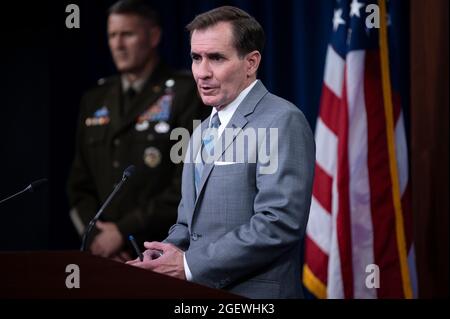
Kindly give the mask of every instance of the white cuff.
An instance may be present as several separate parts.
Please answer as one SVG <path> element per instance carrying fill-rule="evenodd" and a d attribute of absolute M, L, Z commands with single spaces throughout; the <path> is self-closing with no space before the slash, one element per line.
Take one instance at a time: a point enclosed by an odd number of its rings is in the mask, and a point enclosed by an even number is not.
<path fill-rule="evenodd" d="M 78 210 L 74 207 L 70 210 L 69 214 L 75 228 L 79 235 L 82 236 L 84 232 L 85 228 L 85 226 L 81 219 L 81 218 L 78 213 Z"/>
<path fill-rule="evenodd" d="M 192 281 L 192 275 L 186 260 L 185 253 L 183 253 L 183 261 L 185 274 L 187 281 Z"/>

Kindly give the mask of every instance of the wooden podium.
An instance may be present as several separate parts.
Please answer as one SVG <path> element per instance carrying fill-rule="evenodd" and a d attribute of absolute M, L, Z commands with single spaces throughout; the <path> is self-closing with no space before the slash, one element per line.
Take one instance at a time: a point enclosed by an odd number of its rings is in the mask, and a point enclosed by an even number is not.
<path fill-rule="evenodd" d="M 181 280 L 138 268 L 104 258 L 94 256 L 86 252 L 72 251 L 44 251 L 42 252 L 0 252 L 0 299 L 32 298 L 43 299 L 51 298 L 64 299 L 90 299 L 94 298 L 105 299 L 117 298 L 126 299 L 233 299 L 242 297 L 219 290 Z M 79 269 L 79 288 L 68 288 L 66 284 L 67 277 L 76 273 L 70 267 Z M 66 270 L 67 265 L 72 265 Z"/>

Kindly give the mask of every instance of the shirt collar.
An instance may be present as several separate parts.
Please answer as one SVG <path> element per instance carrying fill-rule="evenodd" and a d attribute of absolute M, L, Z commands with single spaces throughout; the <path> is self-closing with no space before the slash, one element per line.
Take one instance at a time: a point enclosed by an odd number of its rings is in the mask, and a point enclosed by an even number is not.
<path fill-rule="evenodd" d="M 218 112 L 219 119 L 221 124 L 219 129 L 219 133 L 221 133 L 222 129 L 227 126 L 232 117 L 240 104 L 245 98 L 251 90 L 254 87 L 258 80 L 256 80 L 253 82 L 246 88 L 229 104 L 223 108 L 219 111 L 218 111 L 213 106 L 212 111 L 210 118 L 210 122 L 214 114 Z"/>
<path fill-rule="evenodd" d="M 149 77 L 151 72 L 148 72 L 138 79 L 136 80 L 132 83 L 129 81 L 125 75 L 121 75 L 122 91 L 124 93 L 131 87 L 139 94 L 142 90 L 144 86 L 146 81 Z"/>

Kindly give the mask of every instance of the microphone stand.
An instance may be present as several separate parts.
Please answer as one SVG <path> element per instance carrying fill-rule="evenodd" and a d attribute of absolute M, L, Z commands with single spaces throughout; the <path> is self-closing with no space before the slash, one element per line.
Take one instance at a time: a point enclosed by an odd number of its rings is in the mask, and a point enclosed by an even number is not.
<path fill-rule="evenodd" d="M 1 204 L 4 202 L 8 201 L 8 200 L 20 195 L 21 194 L 26 192 L 30 190 L 31 186 L 28 186 L 28 187 L 22 190 L 17 193 L 10 196 L 0 201 L 0 205 Z"/>
<path fill-rule="evenodd" d="M 7 201 L 28 191 L 33 192 L 47 182 L 47 179 L 44 178 L 33 182 L 24 189 L 4 199 L 0 201 L 0 205 L 1 204 Z"/>
<path fill-rule="evenodd" d="M 95 224 L 100 217 L 104 210 L 109 204 L 112 199 L 115 195 L 120 189 L 129 176 L 125 174 L 124 174 L 121 181 L 116 186 L 113 191 L 108 197 L 97 213 L 94 217 L 89 223 L 86 229 L 83 234 L 82 238 L 82 242 L 80 250 L 82 252 L 86 251 L 87 239 Z"/>

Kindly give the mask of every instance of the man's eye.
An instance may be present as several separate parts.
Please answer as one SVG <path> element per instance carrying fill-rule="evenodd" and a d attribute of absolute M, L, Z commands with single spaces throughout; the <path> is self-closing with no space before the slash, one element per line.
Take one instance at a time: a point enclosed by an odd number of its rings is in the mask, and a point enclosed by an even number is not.
<path fill-rule="evenodd" d="M 214 61 L 222 61 L 223 59 L 223 57 L 221 56 L 214 56 L 210 58 Z"/>

